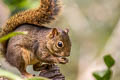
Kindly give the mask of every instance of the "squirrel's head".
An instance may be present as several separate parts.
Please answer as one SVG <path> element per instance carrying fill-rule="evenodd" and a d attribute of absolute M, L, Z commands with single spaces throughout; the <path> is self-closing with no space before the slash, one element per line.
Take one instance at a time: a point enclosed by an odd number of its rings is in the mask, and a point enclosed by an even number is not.
<path fill-rule="evenodd" d="M 70 56 L 71 47 L 71 43 L 68 35 L 69 30 L 67 29 L 63 30 L 55 28 L 51 29 L 51 30 L 48 35 L 47 38 L 48 38 L 47 41 L 48 39 L 47 43 L 47 47 L 51 54 L 54 56 L 59 58 L 60 57 L 66 60 L 66 64 L 68 62 L 66 58 L 66 57 Z"/>

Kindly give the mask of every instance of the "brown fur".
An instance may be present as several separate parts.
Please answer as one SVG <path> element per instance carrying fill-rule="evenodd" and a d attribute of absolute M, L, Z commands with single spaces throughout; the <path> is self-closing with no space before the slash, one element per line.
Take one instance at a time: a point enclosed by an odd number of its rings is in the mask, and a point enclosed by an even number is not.
<path fill-rule="evenodd" d="M 25 25 L 22 25 L 14 31 L 25 31 L 29 33 L 26 35 L 19 35 L 11 38 L 8 43 L 7 52 L 5 55 L 7 61 L 12 65 L 18 68 L 22 74 L 26 76 L 27 77 L 29 77 L 27 71 L 26 73 L 26 69 L 27 65 L 35 65 L 39 63 L 40 63 L 40 66 L 43 63 L 66 63 L 69 61 L 64 57 L 68 57 L 70 54 L 71 47 L 71 43 L 69 38 L 68 33 L 63 30 L 54 28 L 49 28 L 41 26 L 42 27 L 38 27 L 34 25 L 23 24 Z M 57 42 L 58 42 L 61 41 L 64 43 L 64 46 L 60 48 L 58 47 L 57 46 Z M 38 70 L 34 68 L 38 67 L 37 66 L 33 66 L 34 70 Z"/>

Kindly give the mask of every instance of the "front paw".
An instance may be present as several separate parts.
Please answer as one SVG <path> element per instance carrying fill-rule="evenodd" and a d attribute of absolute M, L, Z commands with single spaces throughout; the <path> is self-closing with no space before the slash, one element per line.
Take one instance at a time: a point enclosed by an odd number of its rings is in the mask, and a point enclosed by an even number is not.
<path fill-rule="evenodd" d="M 63 57 L 59 57 L 59 59 L 58 57 L 59 63 L 64 64 L 68 63 L 69 60 L 68 59 Z"/>

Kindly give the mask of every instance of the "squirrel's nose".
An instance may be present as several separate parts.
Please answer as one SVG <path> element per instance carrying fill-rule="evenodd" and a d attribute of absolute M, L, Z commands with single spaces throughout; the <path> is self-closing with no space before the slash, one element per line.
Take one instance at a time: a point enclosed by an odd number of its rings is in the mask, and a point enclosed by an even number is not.
<path fill-rule="evenodd" d="M 66 52 L 65 55 L 67 57 L 71 56 L 69 55 L 71 54 Z"/>
<path fill-rule="evenodd" d="M 65 55 L 68 57 L 71 55 L 69 54 Z"/>
<path fill-rule="evenodd" d="M 70 53 L 66 52 L 62 52 L 61 55 L 61 56 L 68 57 L 70 56 Z"/>

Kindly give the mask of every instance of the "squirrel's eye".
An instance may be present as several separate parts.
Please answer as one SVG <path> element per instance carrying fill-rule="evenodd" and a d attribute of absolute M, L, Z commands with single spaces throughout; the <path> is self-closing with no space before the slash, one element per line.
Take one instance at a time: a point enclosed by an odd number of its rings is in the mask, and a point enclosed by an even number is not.
<path fill-rule="evenodd" d="M 63 46 L 63 42 L 61 41 L 59 41 L 57 45 L 58 45 L 58 48 L 62 48 Z"/>

